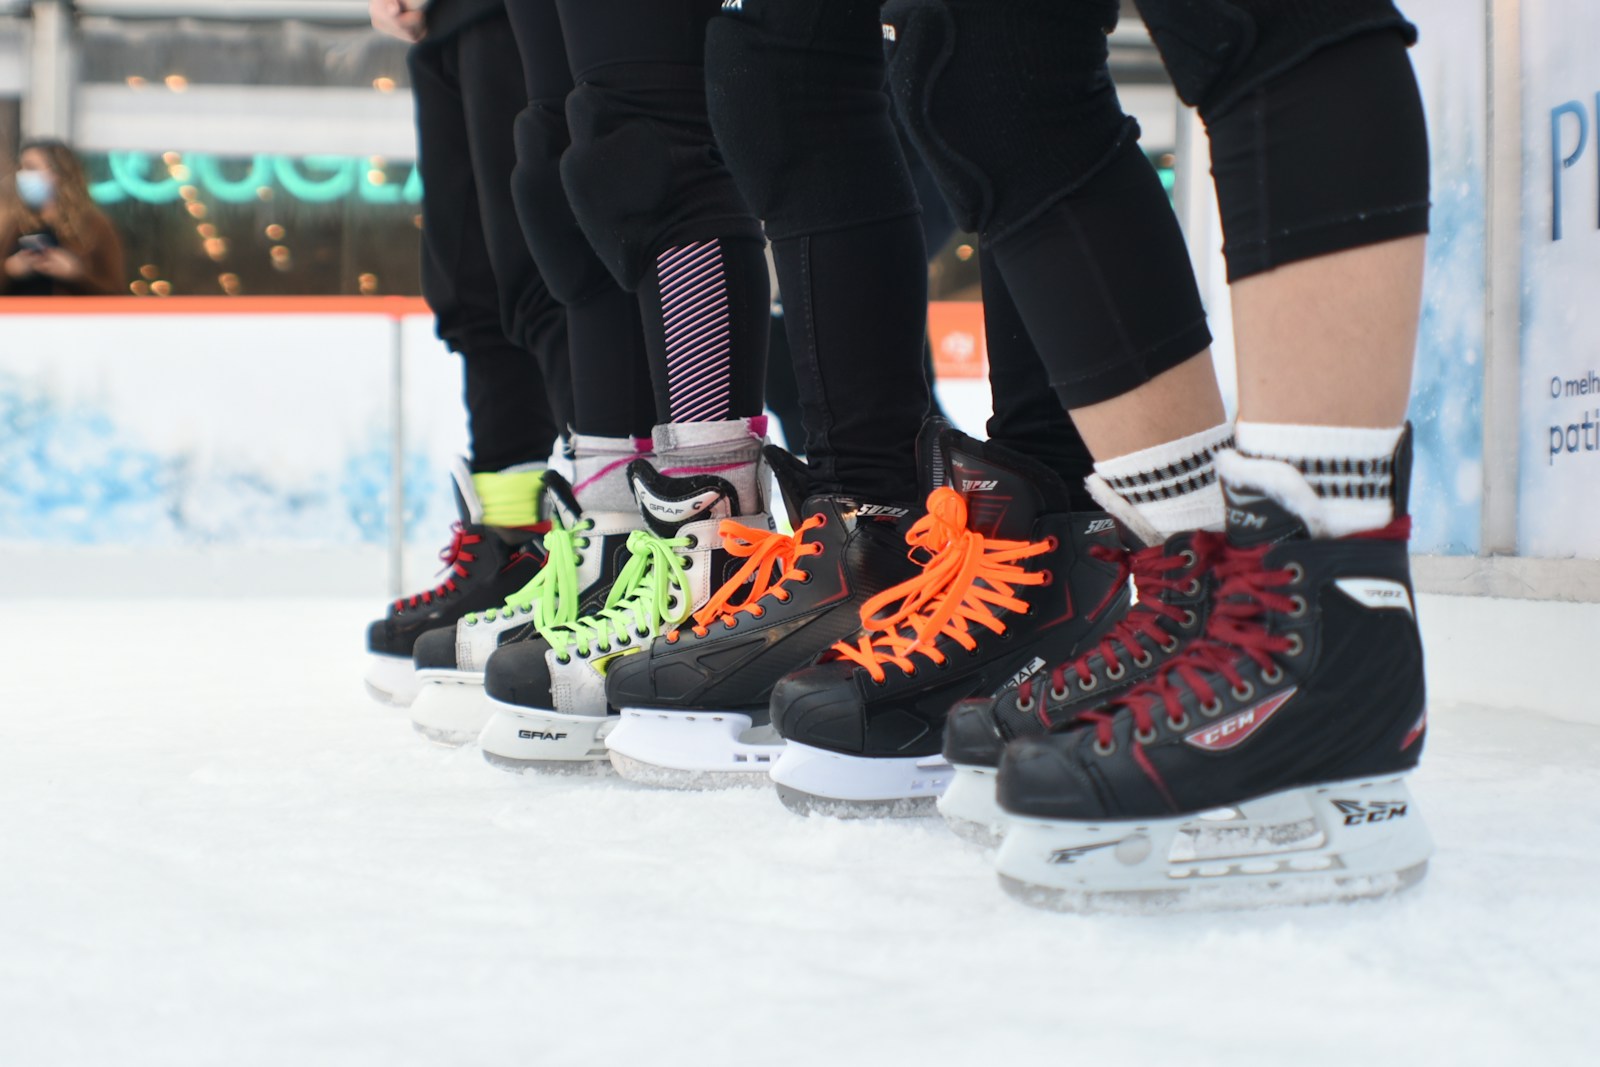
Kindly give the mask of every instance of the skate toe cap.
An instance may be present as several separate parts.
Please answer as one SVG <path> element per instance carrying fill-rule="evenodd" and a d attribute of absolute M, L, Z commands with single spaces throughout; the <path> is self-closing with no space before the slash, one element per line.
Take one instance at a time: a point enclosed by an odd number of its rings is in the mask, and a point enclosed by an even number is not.
<path fill-rule="evenodd" d="M 943 752 L 946 759 L 953 763 L 975 766 L 992 767 L 998 766 L 1005 743 L 994 718 L 994 700 L 989 698 L 959 700 L 951 709 L 946 722 L 943 743 Z"/>
<path fill-rule="evenodd" d="M 550 646 L 541 639 L 520 642 L 498 648 L 488 657 L 485 667 L 484 690 L 489 698 L 504 703 L 532 707 L 551 708 L 551 680 L 547 655 Z"/>
<path fill-rule="evenodd" d="M 456 649 L 456 631 L 454 626 L 430 629 L 419 636 L 413 648 L 413 659 L 416 669 L 453 669 L 457 666 Z"/>
<path fill-rule="evenodd" d="M 999 766 L 996 795 L 1001 807 L 1015 815 L 1065 819 L 1094 819 L 1105 815 L 1104 806 L 1091 778 L 1075 757 L 1074 749 L 1083 739 L 1068 734 L 1016 740 L 1006 747 Z"/>
<path fill-rule="evenodd" d="M 861 753 L 865 745 L 865 705 L 849 671 L 839 669 L 839 664 L 824 664 L 795 672 L 779 680 L 773 690 L 771 706 L 772 723 L 782 737 L 788 740 L 836 751 Z"/>
<path fill-rule="evenodd" d="M 606 701 L 614 708 L 653 706 L 658 700 L 651 681 L 652 675 L 651 668 L 652 658 L 648 650 L 639 654 L 623 656 L 611 661 L 607 669 L 605 680 Z"/>
<path fill-rule="evenodd" d="M 368 627 L 367 636 L 368 652 L 384 655 L 410 655 L 411 648 L 405 646 L 405 635 L 394 626 L 390 618 L 374 620 Z"/>

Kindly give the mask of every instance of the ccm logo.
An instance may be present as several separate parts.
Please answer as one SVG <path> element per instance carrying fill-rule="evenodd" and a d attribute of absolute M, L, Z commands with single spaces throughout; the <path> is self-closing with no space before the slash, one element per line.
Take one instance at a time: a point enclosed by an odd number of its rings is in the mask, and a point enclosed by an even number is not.
<path fill-rule="evenodd" d="M 1193 732 L 1184 738 L 1185 742 L 1206 751 L 1224 751 L 1239 745 L 1264 724 L 1298 690 L 1291 688 L 1209 727 Z"/>

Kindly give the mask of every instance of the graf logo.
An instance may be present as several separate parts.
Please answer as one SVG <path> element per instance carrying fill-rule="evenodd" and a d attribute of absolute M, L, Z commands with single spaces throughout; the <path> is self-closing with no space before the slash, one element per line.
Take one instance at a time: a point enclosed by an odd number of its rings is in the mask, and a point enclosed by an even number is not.
<path fill-rule="evenodd" d="M 986 492 L 994 490 L 998 485 L 998 480 L 963 479 L 961 485 L 961 491 L 965 493 L 976 492 Z"/>
<path fill-rule="evenodd" d="M 1001 691 L 1019 687 L 1025 681 L 1031 677 L 1046 665 L 1045 659 L 1035 656 L 1031 661 L 1010 678 Z"/>
<path fill-rule="evenodd" d="M 1192 732 L 1184 738 L 1185 742 L 1206 751 L 1225 751 L 1239 745 L 1258 729 L 1296 693 L 1297 689 L 1291 688 L 1215 724 Z"/>
<path fill-rule="evenodd" d="M 1051 853 L 1048 860 L 1050 864 L 1070 865 L 1083 856 L 1089 853 L 1118 845 L 1123 843 L 1119 840 L 1056 850 Z"/>
<path fill-rule="evenodd" d="M 554 733 L 524 729 L 518 731 L 518 738 L 528 740 L 555 741 L 565 739 L 568 735 L 564 733 Z"/>
<path fill-rule="evenodd" d="M 878 516 L 899 519 L 909 514 L 910 509 L 871 504 L 860 504 L 857 509 L 857 515 L 869 517 Z"/>
<path fill-rule="evenodd" d="M 1344 826 L 1353 826 L 1383 822 L 1404 817 L 1408 811 L 1406 802 L 1384 801 L 1361 802 L 1336 799 L 1332 801 L 1343 817 Z"/>
<path fill-rule="evenodd" d="M 1109 519 L 1093 520 L 1086 530 L 1084 535 L 1092 535 L 1100 533 L 1112 531 L 1115 527 L 1114 520 Z"/>

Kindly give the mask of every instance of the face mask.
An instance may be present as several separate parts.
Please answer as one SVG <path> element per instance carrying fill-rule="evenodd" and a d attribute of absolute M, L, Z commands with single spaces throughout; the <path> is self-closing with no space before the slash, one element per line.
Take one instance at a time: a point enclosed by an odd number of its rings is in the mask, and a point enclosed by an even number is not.
<path fill-rule="evenodd" d="M 55 187 L 54 176 L 48 172 L 35 170 L 23 170 L 17 172 L 15 176 L 16 187 L 19 197 L 30 209 L 38 210 L 49 204 L 53 198 Z"/>

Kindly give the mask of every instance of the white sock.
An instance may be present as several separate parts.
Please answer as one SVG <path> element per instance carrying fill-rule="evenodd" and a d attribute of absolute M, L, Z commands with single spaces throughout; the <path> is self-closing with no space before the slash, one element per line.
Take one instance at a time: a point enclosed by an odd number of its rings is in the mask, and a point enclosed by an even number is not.
<path fill-rule="evenodd" d="M 761 461 L 761 448 L 765 444 L 766 416 L 704 422 L 669 423 L 656 426 L 653 432 L 656 469 L 663 474 L 676 477 L 697 474 L 713 474 L 728 481 L 738 494 L 740 512 L 747 515 L 766 514 L 769 490 L 764 481 L 765 466 Z"/>
<path fill-rule="evenodd" d="M 1213 461 L 1216 451 L 1231 446 L 1232 425 L 1225 423 L 1195 434 L 1094 464 L 1096 473 L 1087 480 L 1090 494 L 1148 545 L 1159 544 L 1178 532 L 1201 529 L 1217 531 L 1223 528 L 1224 510 Z"/>
<path fill-rule="evenodd" d="M 1245 459 L 1273 460 L 1293 468 L 1316 496 L 1315 507 L 1303 503 L 1302 509 L 1316 511 L 1313 515 L 1302 514 L 1314 536 L 1335 537 L 1386 527 L 1395 517 L 1393 456 L 1405 427 L 1379 428 L 1297 425 L 1241 421 L 1237 424 L 1236 448 Z M 1253 479 L 1247 483 L 1252 488 L 1272 490 L 1272 486 L 1258 486 Z"/>
<path fill-rule="evenodd" d="M 571 439 L 574 469 L 574 492 L 584 512 L 633 514 L 637 508 L 627 479 L 626 468 L 636 458 L 652 458 L 651 442 L 648 438 L 608 437 L 574 433 Z"/>

